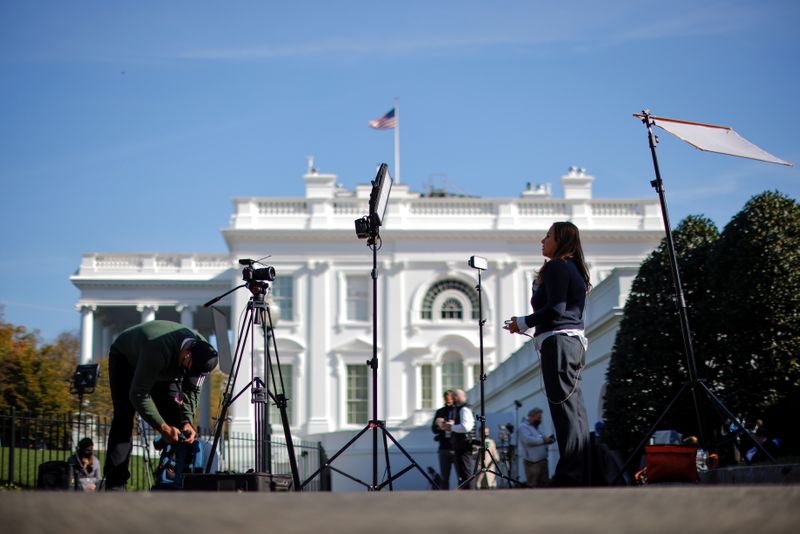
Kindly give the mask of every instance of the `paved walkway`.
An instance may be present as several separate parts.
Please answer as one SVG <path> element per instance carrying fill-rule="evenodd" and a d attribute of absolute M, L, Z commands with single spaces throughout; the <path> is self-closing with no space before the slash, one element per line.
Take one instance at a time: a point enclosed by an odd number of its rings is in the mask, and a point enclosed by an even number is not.
<path fill-rule="evenodd" d="M 301 494 L 151 493 L 80 494 L 33 492 L 0 492 L 0 532 L 10 534 L 45 533 L 97 534 L 312 533 L 439 534 L 535 532 L 551 534 L 578 533 L 641 533 L 660 532 L 672 534 L 741 532 L 755 534 L 800 532 L 800 486 L 670 487 L 494 491 Z"/>

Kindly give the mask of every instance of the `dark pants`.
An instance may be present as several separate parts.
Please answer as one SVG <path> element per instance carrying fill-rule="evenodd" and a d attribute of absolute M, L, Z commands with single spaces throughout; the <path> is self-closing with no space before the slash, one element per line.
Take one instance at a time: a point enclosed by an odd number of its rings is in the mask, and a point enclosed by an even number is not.
<path fill-rule="evenodd" d="M 579 384 L 578 371 L 585 363 L 585 352 L 579 338 L 558 334 L 545 339 L 541 351 L 541 370 L 555 432 L 560 455 L 553 479 L 553 485 L 564 486 L 587 486 L 591 484 L 590 475 L 591 471 L 590 456 L 591 452 L 588 420 Z"/>
<path fill-rule="evenodd" d="M 109 357 L 109 378 L 113 409 L 113 417 L 108 437 L 107 452 L 104 468 L 105 485 L 107 489 L 123 487 L 131 475 L 128 468 L 132 445 L 133 422 L 136 412 L 129 398 L 130 389 L 134 374 L 134 370 L 123 355 L 112 352 Z M 180 407 L 175 400 L 178 389 L 177 384 L 170 382 L 157 382 L 152 390 L 151 395 L 160 413 L 168 424 L 175 426 L 180 422 Z"/>
<path fill-rule="evenodd" d="M 439 449 L 438 454 L 440 469 L 440 473 L 442 480 L 440 489 L 445 490 L 449 490 L 449 485 L 451 470 L 455 460 L 454 452 L 450 449 Z"/>
<path fill-rule="evenodd" d="M 471 450 L 456 450 L 454 453 L 454 465 L 457 477 L 459 489 L 470 490 L 470 484 L 462 485 L 472 474 L 472 457 Z"/>

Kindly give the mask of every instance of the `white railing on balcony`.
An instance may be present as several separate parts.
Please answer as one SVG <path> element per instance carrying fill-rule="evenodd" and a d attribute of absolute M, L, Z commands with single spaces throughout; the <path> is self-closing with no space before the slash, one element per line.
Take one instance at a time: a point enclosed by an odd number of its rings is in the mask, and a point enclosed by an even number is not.
<path fill-rule="evenodd" d="M 93 254 L 84 254 L 79 271 L 77 276 L 104 274 L 188 274 L 213 275 L 223 272 L 232 267 L 232 261 L 228 255 L 222 254 L 129 254 L 95 253 Z"/>
<path fill-rule="evenodd" d="M 569 205 L 563 202 L 533 201 L 528 201 L 524 200 L 516 202 L 517 209 L 519 216 L 549 217 L 558 218 L 565 218 L 571 214 Z"/>
<path fill-rule="evenodd" d="M 390 199 L 389 209 L 391 230 L 423 230 L 429 227 L 433 218 L 437 218 L 437 228 L 481 230 L 517 229 L 532 225 L 539 227 L 555 220 L 574 220 L 582 229 L 621 230 L 659 229 L 660 223 L 657 200 L 616 200 L 533 198 L 403 197 Z M 269 229 L 301 230 L 308 229 L 351 229 L 352 218 L 367 214 L 369 202 L 364 198 L 343 198 L 333 197 L 329 199 L 296 199 L 240 198 L 235 200 L 236 209 L 231 220 L 231 230 L 244 229 L 252 230 Z M 162 269 L 170 268 L 169 259 L 163 259 Z"/>
<path fill-rule="evenodd" d="M 334 215 L 338 215 L 357 216 L 366 214 L 368 211 L 368 204 L 366 201 L 354 200 L 356 201 L 348 200 L 335 200 L 333 203 L 333 211 Z"/>
<path fill-rule="evenodd" d="M 409 201 L 409 211 L 411 215 L 430 216 L 470 216 L 487 215 L 492 216 L 497 213 L 497 203 L 489 200 L 462 198 L 427 198 Z"/>
<path fill-rule="evenodd" d="M 257 202 L 257 210 L 259 215 L 306 215 L 308 212 L 307 202 L 303 200 L 295 200 L 291 199 L 281 200 L 268 200 L 264 199 Z"/>
<path fill-rule="evenodd" d="M 641 202 L 633 201 L 592 201 L 590 205 L 592 209 L 592 215 L 602 217 L 637 217 L 642 215 L 643 211 L 643 207 Z"/>

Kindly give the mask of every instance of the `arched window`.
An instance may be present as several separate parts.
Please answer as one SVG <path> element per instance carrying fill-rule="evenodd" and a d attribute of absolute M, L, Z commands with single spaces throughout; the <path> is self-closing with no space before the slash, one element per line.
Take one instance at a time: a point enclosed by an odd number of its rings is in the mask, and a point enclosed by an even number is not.
<path fill-rule="evenodd" d="M 442 392 L 450 389 L 461 388 L 465 388 L 464 377 L 464 370 L 463 361 L 461 355 L 455 352 L 451 351 L 444 354 L 442 361 L 441 373 L 442 387 Z"/>
<path fill-rule="evenodd" d="M 462 304 L 458 299 L 454 298 L 448 298 L 443 304 L 441 310 L 441 319 L 463 319 L 463 308 Z"/>
<path fill-rule="evenodd" d="M 472 319 L 479 319 L 479 305 L 478 294 L 474 287 L 462 281 L 453 279 L 446 279 L 435 283 L 429 289 L 423 298 L 421 312 L 421 319 L 431 320 L 434 314 L 433 305 L 438 295 L 447 290 L 454 290 L 463 293 L 470 303 L 472 310 Z M 453 300 L 458 301 L 455 299 L 446 299 L 445 304 Z M 463 318 L 463 307 L 461 307 L 461 316 L 458 318 Z M 442 312 L 444 314 L 445 308 L 443 305 Z M 442 318 L 447 318 L 443 315 Z M 460 302 L 457 303 L 461 306 Z"/>

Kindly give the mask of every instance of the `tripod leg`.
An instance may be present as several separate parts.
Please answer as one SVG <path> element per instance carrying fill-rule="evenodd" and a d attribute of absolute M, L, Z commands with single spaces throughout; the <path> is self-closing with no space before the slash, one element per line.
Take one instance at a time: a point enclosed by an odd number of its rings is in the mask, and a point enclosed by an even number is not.
<path fill-rule="evenodd" d="M 393 491 L 392 479 L 391 471 L 390 460 L 388 448 L 388 443 L 387 439 L 386 432 L 383 432 L 383 442 L 385 457 L 386 467 L 387 479 L 389 483 L 389 487 L 390 491 Z"/>
<path fill-rule="evenodd" d="M 509 470 L 509 475 L 503 474 L 499 463 L 492 452 L 487 449 L 489 455 L 491 460 L 490 466 L 494 466 L 496 470 L 491 469 L 491 467 L 487 467 L 485 471 L 493 474 L 505 480 L 509 483 L 509 487 L 511 487 L 511 483 L 515 484 L 519 487 L 526 487 L 526 484 L 512 477 Z"/>
<path fill-rule="evenodd" d="M 708 397 L 717 407 L 727 417 L 737 425 L 737 427 L 743 430 L 753 444 L 769 459 L 771 463 L 775 464 L 777 462 L 774 458 L 741 422 L 725 405 L 705 383 L 701 381 L 699 384 L 705 392 Z"/>
<path fill-rule="evenodd" d="M 418 464 L 413 458 L 392 435 L 385 427 L 381 427 L 386 437 L 388 437 L 403 455 L 408 459 L 411 464 L 411 468 L 416 468 L 434 489 L 439 489 L 439 486 L 434 481 Z M 407 468 L 393 477 L 394 479 L 398 478 L 408 470 Z"/>
<path fill-rule="evenodd" d="M 633 460 L 641 451 L 654 432 L 656 431 L 661 422 L 676 402 L 690 385 L 690 382 L 685 382 L 677 393 L 645 434 L 643 438 L 640 442 L 634 449 L 613 480 L 611 485 L 614 485 L 623 475 Z"/>
<path fill-rule="evenodd" d="M 300 485 L 301 489 L 305 487 L 309 482 L 326 469 L 331 469 L 340 472 L 332 467 L 331 464 L 365 433 L 371 428 L 371 425 L 367 425 L 328 460 L 325 464 L 321 466 Z"/>
<path fill-rule="evenodd" d="M 291 472 L 293 480 L 293 485 L 296 491 L 301 491 L 302 488 L 299 476 L 299 471 L 290 428 L 288 418 L 286 396 L 282 394 L 277 396 L 277 404 L 279 409 L 287 448 L 287 452 L 289 459 Z"/>

